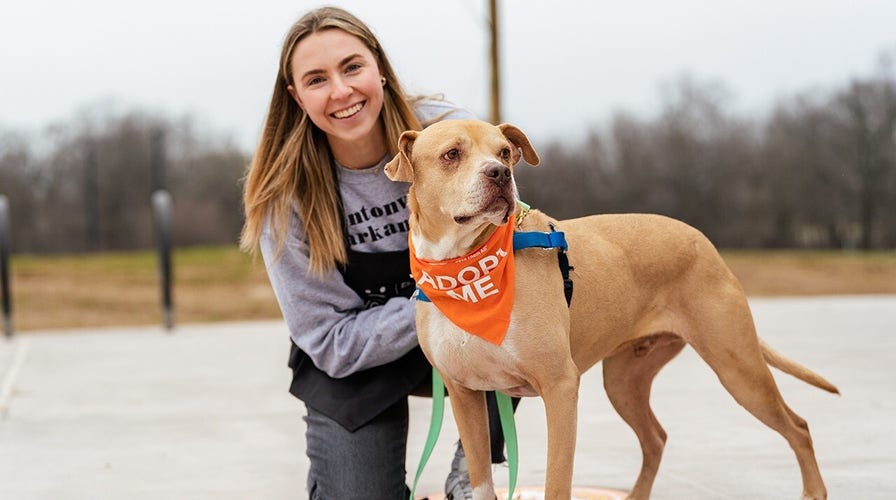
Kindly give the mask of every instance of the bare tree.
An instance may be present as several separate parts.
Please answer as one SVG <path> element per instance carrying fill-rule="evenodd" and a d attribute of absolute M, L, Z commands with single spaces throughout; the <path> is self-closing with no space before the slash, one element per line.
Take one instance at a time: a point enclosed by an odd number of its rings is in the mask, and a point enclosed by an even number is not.
<path fill-rule="evenodd" d="M 881 211 L 888 197 L 893 197 L 892 187 L 894 172 L 894 143 L 896 139 L 896 82 L 891 78 L 877 78 L 866 80 L 854 80 L 848 89 L 838 94 L 834 99 L 831 107 L 835 117 L 838 133 L 834 135 L 836 141 L 832 143 L 845 175 L 849 176 L 854 186 L 858 207 L 857 222 L 860 229 L 859 246 L 865 250 L 875 246 L 876 240 L 884 241 L 884 229 L 880 226 Z"/>
<path fill-rule="evenodd" d="M 828 246 L 841 247 L 849 237 L 848 224 L 844 224 L 841 214 L 848 212 L 849 197 L 847 193 L 848 189 L 838 165 L 831 156 L 829 148 L 832 132 L 832 117 L 828 107 L 809 96 L 804 95 L 790 102 L 779 104 L 766 125 L 762 156 L 765 169 L 766 184 L 759 195 L 765 206 L 765 213 L 770 223 L 766 246 L 781 248 L 799 246 L 819 247 Z"/>
<path fill-rule="evenodd" d="M 188 118 L 177 122 L 135 111 L 121 113 L 99 108 L 88 108 L 70 121 L 49 127 L 42 137 L 43 155 L 32 154 L 23 140 L 13 140 L 11 135 L 3 135 L 0 153 L 0 191 L 9 191 L 15 221 L 29 220 L 28 224 L 15 224 L 17 245 L 22 251 L 43 252 L 141 249 L 151 247 L 153 240 L 150 195 L 160 182 L 154 165 L 162 154 L 170 172 L 170 186 L 175 202 L 175 242 L 189 244 L 233 243 L 242 223 L 240 183 L 248 158 L 229 143 L 214 139 L 200 138 Z M 162 142 L 169 151 L 158 151 L 160 134 L 174 140 Z"/>
<path fill-rule="evenodd" d="M 32 189 L 33 182 L 31 178 L 32 174 L 28 169 L 32 156 L 26 139 L 19 135 L 7 132 L 0 132 L 0 193 L 8 197 L 10 216 L 16 218 L 17 223 L 11 225 L 9 238 L 10 248 L 15 251 L 29 244 L 28 240 L 31 235 L 29 229 L 30 224 L 25 225 L 25 214 L 33 214 L 35 202 Z"/>

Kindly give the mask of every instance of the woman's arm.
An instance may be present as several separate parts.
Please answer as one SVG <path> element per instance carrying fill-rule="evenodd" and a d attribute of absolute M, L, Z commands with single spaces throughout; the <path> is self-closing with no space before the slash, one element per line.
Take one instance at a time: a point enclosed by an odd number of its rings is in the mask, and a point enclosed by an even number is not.
<path fill-rule="evenodd" d="M 298 218 L 294 216 L 280 255 L 274 259 L 275 245 L 269 230 L 265 229 L 261 237 L 261 249 L 270 281 L 293 340 L 299 348 L 307 354 L 318 368 L 334 378 L 341 378 L 362 370 L 390 362 L 404 355 L 417 345 L 415 325 L 415 304 L 404 297 L 392 298 L 382 305 L 366 309 L 362 299 L 344 282 L 339 270 L 334 270 L 326 279 L 319 279 L 308 272 L 309 261 L 307 245 L 302 241 Z"/>
<path fill-rule="evenodd" d="M 307 245 L 302 241 L 302 231 L 299 217 L 293 214 L 281 254 L 274 259 L 275 244 L 267 226 L 261 234 L 260 245 L 268 276 L 293 340 L 300 349 L 308 355 L 317 367 L 332 377 L 339 378 L 398 359 L 417 345 L 414 302 L 402 297 L 392 298 L 382 305 L 366 309 L 363 301 L 344 281 L 339 271 L 334 269 L 326 279 L 320 279 L 308 273 L 309 262 Z M 465 119 L 476 118 L 473 114 L 446 101 L 425 99 L 415 104 L 416 115 L 423 122 L 450 119 Z"/>

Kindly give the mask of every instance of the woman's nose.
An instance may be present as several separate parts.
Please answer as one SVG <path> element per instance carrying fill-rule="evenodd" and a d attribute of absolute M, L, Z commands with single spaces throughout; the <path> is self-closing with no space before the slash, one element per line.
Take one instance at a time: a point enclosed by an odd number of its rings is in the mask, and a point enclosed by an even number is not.
<path fill-rule="evenodd" d="M 352 94 L 353 90 L 351 86 L 344 79 L 338 78 L 334 79 L 331 97 L 334 99 L 342 99 Z"/>

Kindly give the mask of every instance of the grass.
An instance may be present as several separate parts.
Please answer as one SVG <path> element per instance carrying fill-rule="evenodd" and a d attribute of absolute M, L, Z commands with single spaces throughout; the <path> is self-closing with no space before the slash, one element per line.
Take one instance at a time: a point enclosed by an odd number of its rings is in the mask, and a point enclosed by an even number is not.
<path fill-rule="evenodd" d="M 160 290 L 156 257 L 153 251 L 52 256 L 14 255 L 11 262 L 15 331 L 131 325 L 161 324 Z M 896 252 L 768 251 L 724 251 L 723 256 L 750 296 L 849 294 L 896 294 Z M 280 313 L 260 258 L 254 261 L 234 246 L 180 248 L 173 254 L 175 323 L 182 323 L 272 319 L 280 318 Z"/>
<path fill-rule="evenodd" d="M 782 250 L 778 251 L 724 251 L 722 255 L 749 295 L 754 296 L 806 295 L 889 294 L 896 294 L 896 252 L 877 251 L 873 252 L 813 251 Z"/>
<path fill-rule="evenodd" d="M 154 251 L 55 256 L 14 256 L 11 261 L 14 319 L 16 331 L 47 329 L 156 324 L 161 324 L 161 293 L 157 260 Z M 280 313 L 260 258 L 254 261 L 235 247 L 178 248 L 173 255 L 173 295 L 175 323 L 264 319 L 279 318 Z"/>

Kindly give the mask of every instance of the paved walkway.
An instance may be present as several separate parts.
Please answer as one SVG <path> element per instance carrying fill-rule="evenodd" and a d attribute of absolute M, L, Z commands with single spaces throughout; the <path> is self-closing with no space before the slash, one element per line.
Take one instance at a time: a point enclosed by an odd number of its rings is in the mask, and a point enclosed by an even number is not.
<path fill-rule="evenodd" d="M 0 499 L 216 499 L 302 499 L 306 469 L 300 404 L 287 394 L 287 334 L 281 321 L 180 326 L 171 334 L 154 327 L 24 333 L 0 342 Z M 776 378 L 789 405 L 810 422 L 821 467 L 832 499 L 892 499 L 896 488 L 896 296 L 751 300 L 760 335 L 778 350 L 823 374 L 840 388 L 843 397 L 833 396 L 776 371 Z M 785 442 L 736 405 L 692 350 L 686 350 L 660 374 L 654 386 L 653 407 L 670 436 L 654 492 L 654 500 L 799 499 L 801 489 L 797 464 Z M 582 377 L 575 485 L 624 489 L 630 487 L 638 473 L 640 454 L 636 439 L 608 404 L 598 369 Z M 545 437 L 541 400 L 529 398 L 518 409 L 522 459 L 520 485 L 543 484 Z M 440 491 L 456 434 L 451 418 L 446 419 L 440 444 L 423 478 L 422 492 Z M 412 425 L 408 459 L 410 477 L 415 472 L 429 419 L 429 400 L 412 398 Z M 506 467 L 495 467 L 498 485 L 507 485 Z"/>

